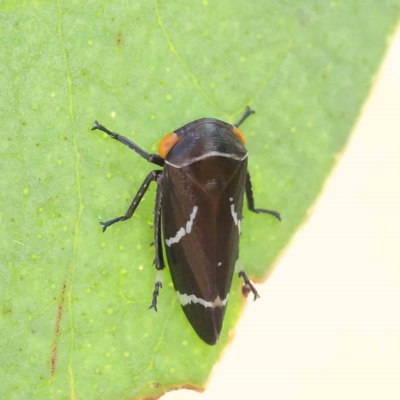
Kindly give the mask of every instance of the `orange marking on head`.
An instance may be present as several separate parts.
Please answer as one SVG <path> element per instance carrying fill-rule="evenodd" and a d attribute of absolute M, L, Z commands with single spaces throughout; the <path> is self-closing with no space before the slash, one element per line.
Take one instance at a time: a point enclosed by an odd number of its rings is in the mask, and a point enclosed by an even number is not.
<path fill-rule="evenodd" d="M 166 158 L 167 155 L 173 146 L 178 142 L 180 138 L 177 136 L 175 132 L 171 132 L 166 135 L 163 138 L 159 143 L 158 148 L 158 153 L 162 158 Z"/>
<path fill-rule="evenodd" d="M 234 133 L 236 137 L 238 137 L 243 144 L 244 145 L 246 144 L 246 140 L 244 134 L 240 131 L 242 130 L 238 129 L 235 125 L 233 128 L 233 133 Z"/>

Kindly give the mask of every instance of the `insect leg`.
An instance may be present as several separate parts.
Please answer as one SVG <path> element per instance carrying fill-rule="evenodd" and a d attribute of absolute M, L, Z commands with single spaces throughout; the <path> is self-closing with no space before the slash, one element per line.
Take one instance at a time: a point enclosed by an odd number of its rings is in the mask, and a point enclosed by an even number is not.
<path fill-rule="evenodd" d="M 236 266 L 235 264 L 235 269 L 238 273 L 238 277 L 240 278 L 242 277 L 244 281 L 244 286 L 243 284 L 242 291 L 243 295 L 247 297 L 247 296 L 251 290 L 254 296 L 254 301 L 258 298 L 260 297 L 257 291 L 244 271 L 243 266 L 243 265 L 239 260 L 238 262 L 239 256 L 239 249 L 238 247 L 237 259 Z"/>
<path fill-rule="evenodd" d="M 255 213 L 266 213 L 272 215 L 278 219 L 280 222 L 281 220 L 280 213 L 276 211 L 265 209 L 256 209 L 255 206 L 253 191 L 249 173 L 247 173 L 246 180 L 246 195 L 248 207 L 249 210 Z"/>
<path fill-rule="evenodd" d="M 234 124 L 234 126 L 239 127 L 251 114 L 255 113 L 254 109 L 253 111 L 248 105 L 244 114 L 240 119 L 239 121 Z"/>
<path fill-rule="evenodd" d="M 246 274 L 242 269 L 238 274 L 239 278 L 242 277 L 244 281 L 245 286 L 244 284 L 243 292 L 246 292 L 246 288 L 251 290 L 254 296 L 254 301 L 258 298 L 260 297 L 257 291 L 249 279 Z"/>
<path fill-rule="evenodd" d="M 96 120 L 94 125 L 91 130 L 99 130 L 104 132 L 114 139 L 122 143 L 137 153 L 142 157 L 146 159 L 147 161 L 160 166 L 164 166 L 164 159 L 156 154 L 150 154 L 141 148 L 129 139 L 123 136 L 116 133 L 112 132 L 106 128 L 102 125 Z"/>
<path fill-rule="evenodd" d="M 147 190 L 151 182 L 157 180 L 157 178 L 162 172 L 162 170 L 154 170 L 148 174 L 138 191 L 132 202 L 125 215 L 121 216 L 105 222 L 100 222 L 101 225 L 103 225 L 103 233 L 111 225 L 117 222 L 124 221 L 131 218 L 133 214 L 140 202 Z"/>
<path fill-rule="evenodd" d="M 163 176 L 161 173 L 157 178 L 157 189 L 155 206 L 154 213 L 154 224 L 153 222 L 154 234 L 155 258 L 153 263 L 157 269 L 157 273 L 155 285 L 154 289 L 153 294 L 152 302 L 149 309 L 154 308 L 155 311 L 157 311 L 157 300 L 159 292 L 162 287 L 162 281 L 161 272 L 165 267 L 163 255 L 162 241 L 161 222 L 162 191 L 162 186 Z"/>

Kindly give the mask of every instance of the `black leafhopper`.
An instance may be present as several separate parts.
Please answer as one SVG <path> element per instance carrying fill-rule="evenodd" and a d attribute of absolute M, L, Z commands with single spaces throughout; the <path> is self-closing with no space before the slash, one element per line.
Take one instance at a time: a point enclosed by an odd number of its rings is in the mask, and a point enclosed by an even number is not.
<path fill-rule="evenodd" d="M 164 168 L 151 171 L 143 182 L 125 215 L 102 223 L 104 232 L 111 224 L 131 218 L 151 182 L 155 181 L 157 186 L 154 215 L 154 237 L 155 257 L 154 264 L 157 270 L 157 275 L 151 307 L 157 310 L 157 298 L 162 285 L 161 272 L 165 267 L 163 248 L 165 249 L 174 286 L 183 309 L 191 325 L 202 340 L 211 345 L 217 342 L 221 331 L 236 262 L 238 256 L 244 194 L 246 194 L 248 209 L 256 213 L 269 213 L 280 220 L 280 214 L 275 211 L 255 208 L 251 182 L 247 167 L 248 157 L 243 133 L 237 128 L 254 112 L 248 107 L 242 118 L 234 125 L 212 118 L 203 118 L 190 123 L 168 134 L 160 141 L 157 154 L 149 154 L 127 138 L 110 131 L 96 121 L 92 130 L 100 130 L 127 146 L 148 161 Z M 242 269 L 238 275 L 244 279 L 245 289 L 252 291 L 256 300 L 258 293 Z"/>

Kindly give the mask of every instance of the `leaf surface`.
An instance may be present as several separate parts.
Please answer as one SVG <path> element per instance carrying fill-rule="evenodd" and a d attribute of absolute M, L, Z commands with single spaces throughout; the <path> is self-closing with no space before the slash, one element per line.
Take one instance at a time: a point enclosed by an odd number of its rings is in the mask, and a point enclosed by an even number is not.
<path fill-rule="evenodd" d="M 115 225 L 102 235 L 99 222 L 122 215 L 152 165 L 100 132 L 90 132 L 94 119 L 135 141 L 143 148 L 154 153 L 163 135 L 193 120 L 206 116 L 234 122 L 249 104 L 258 112 L 243 125 L 250 155 L 249 162 L 257 206 L 279 210 L 283 218 L 282 224 L 265 215 L 246 214 L 242 226 L 241 261 L 249 274 L 260 281 L 266 277 L 274 261 L 307 215 L 353 128 L 399 16 L 399 1 L 254 1 L 247 5 L 239 1 L 94 1 L 3 1 L 0 5 L 2 31 L 0 61 L 1 107 L 0 190 L 2 206 L 0 230 L 1 266 L 1 398 L 120 399 L 154 397 L 180 385 L 202 388 L 228 341 L 243 306 L 239 280 L 235 277 L 221 340 L 214 348 L 206 345 L 193 333 L 178 303 L 167 271 L 157 313 L 148 311 L 155 277 L 151 227 L 155 190 L 151 188 L 131 221 Z"/>

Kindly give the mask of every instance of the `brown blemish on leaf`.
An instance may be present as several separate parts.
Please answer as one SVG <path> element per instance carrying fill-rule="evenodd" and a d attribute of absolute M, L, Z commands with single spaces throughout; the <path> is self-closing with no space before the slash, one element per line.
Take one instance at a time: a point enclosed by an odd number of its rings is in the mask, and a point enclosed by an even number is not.
<path fill-rule="evenodd" d="M 60 329 L 60 325 L 64 309 L 64 302 L 66 286 L 66 285 L 65 281 L 62 287 L 61 294 L 59 299 L 59 303 L 57 317 L 56 321 L 54 337 L 53 342 L 53 348 L 51 358 L 51 374 L 54 375 L 57 360 L 58 342 L 59 333 Z"/>
<path fill-rule="evenodd" d="M 3 305 L 2 314 L 3 316 L 9 314 L 10 314 L 12 313 L 12 309 L 10 305 L 5 305 L 4 307 Z"/>
<path fill-rule="evenodd" d="M 118 32 L 116 43 L 117 41 L 117 46 L 119 49 L 122 39 L 122 32 L 120 29 Z"/>

